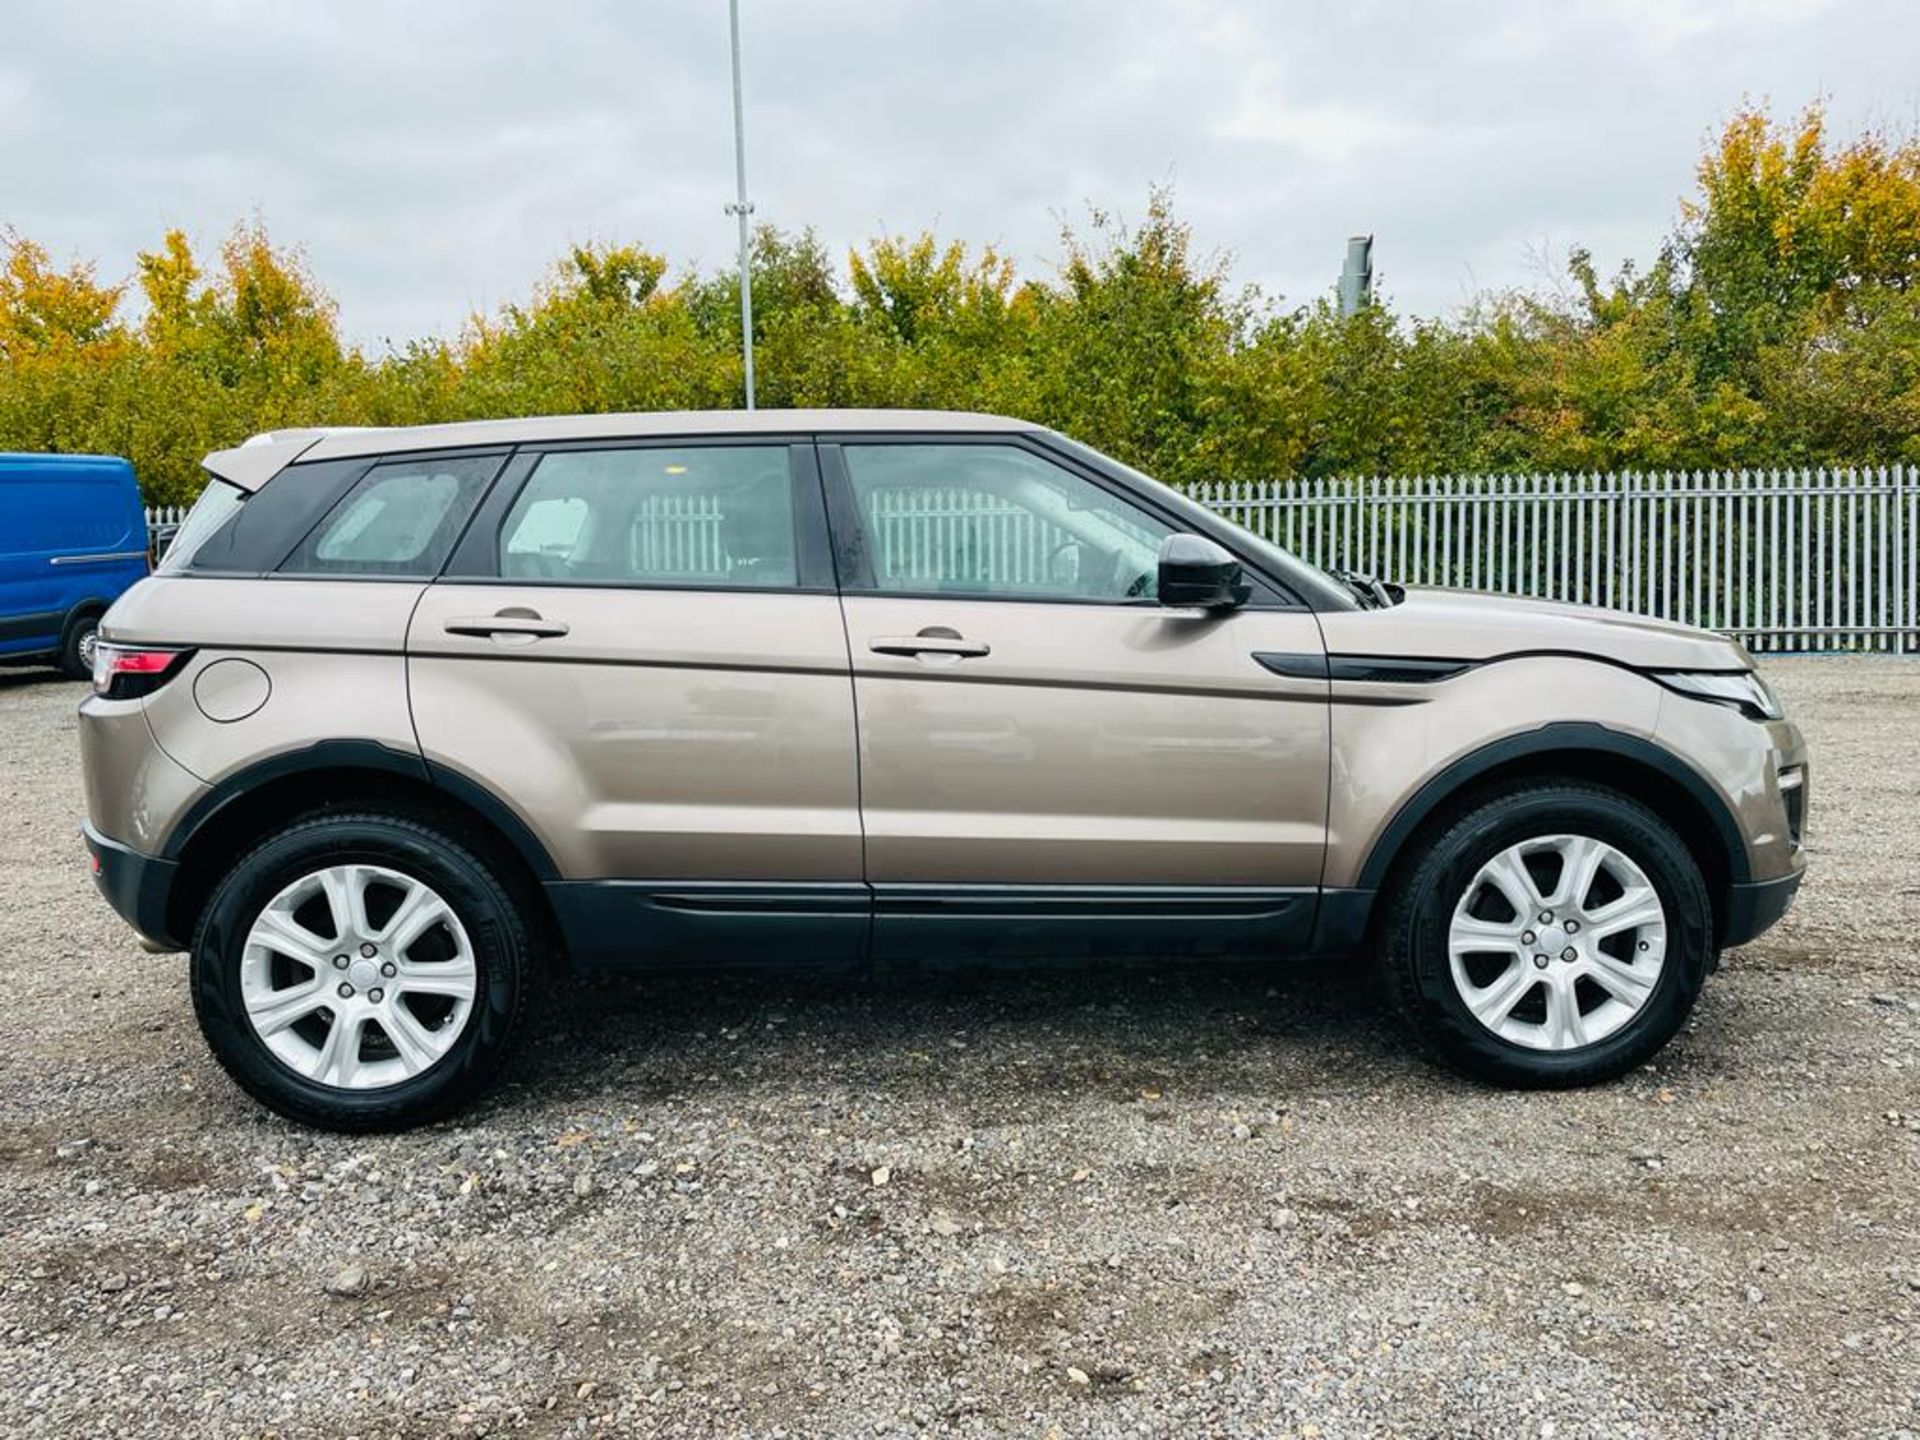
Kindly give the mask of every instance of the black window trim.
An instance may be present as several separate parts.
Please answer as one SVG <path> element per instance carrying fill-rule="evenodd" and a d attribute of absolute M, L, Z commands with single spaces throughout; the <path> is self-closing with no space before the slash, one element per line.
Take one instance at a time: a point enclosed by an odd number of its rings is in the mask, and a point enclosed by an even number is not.
<path fill-rule="evenodd" d="M 509 588 L 735 594 L 838 594 L 838 588 L 817 458 L 810 435 L 788 432 L 701 434 L 691 432 L 669 436 L 613 437 L 530 443 L 519 446 L 471 517 L 434 582 Z M 747 585 L 649 580 L 581 580 L 501 576 L 498 550 L 501 526 L 547 455 L 584 452 L 725 447 L 787 450 L 798 583 L 793 585 Z"/>
<path fill-rule="evenodd" d="M 976 594 L 956 591 L 880 589 L 875 582 L 865 528 L 853 495 L 843 451 L 847 445 L 969 445 L 1020 448 L 1140 510 L 1177 532 L 1191 532 L 1192 519 L 1168 509 L 1127 483 L 1123 477 L 1108 474 L 1067 453 L 1046 445 L 1040 431 L 851 430 L 818 432 L 815 436 L 842 592 L 849 595 L 871 595 L 894 599 L 980 603 L 1060 604 L 1134 610 L 1165 608 L 1153 596 L 1118 599 L 1078 596 Z M 1304 611 L 1309 609 L 1292 590 L 1246 556 L 1229 536 L 1211 532 L 1208 536 L 1229 549 L 1241 563 L 1254 587 L 1252 598 L 1238 609 Z"/>

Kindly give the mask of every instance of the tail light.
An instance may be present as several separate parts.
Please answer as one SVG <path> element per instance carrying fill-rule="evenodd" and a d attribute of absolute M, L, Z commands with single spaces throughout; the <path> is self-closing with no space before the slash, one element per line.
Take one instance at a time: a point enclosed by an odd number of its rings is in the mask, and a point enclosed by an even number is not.
<path fill-rule="evenodd" d="M 107 699 L 128 699 L 141 697 L 157 691 L 182 669 L 191 655 L 192 650 L 117 646 L 101 642 L 96 645 L 92 683 L 95 694 Z"/>

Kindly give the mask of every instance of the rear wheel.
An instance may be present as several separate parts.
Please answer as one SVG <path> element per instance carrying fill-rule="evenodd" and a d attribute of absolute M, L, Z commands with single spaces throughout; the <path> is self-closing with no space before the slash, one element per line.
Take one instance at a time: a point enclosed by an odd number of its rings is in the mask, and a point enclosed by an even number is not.
<path fill-rule="evenodd" d="M 1383 924 L 1381 960 L 1391 991 L 1417 1031 L 1441 1057 L 1465 1071 L 1497 1082 L 1528 1086 L 1571 1086 L 1607 1080 L 1645 1061 L 1676 1033 L 1693 1006 L 1711 955 L 1711 907 L 1698 866 L 1671 827 L 1639 803 L 1605 789 L 1570 783 L 1536 782 L 1490 796 L 1459 815 L 1433 838 L 1394 897 Z"/>
<path fill-rule="evenodd" d="M 370 813 L 309 818 L 266 840 L 237 864 L 207 904 L 192 947 L 192 989 L 202 1030 L 218 1061 L 250 1095 L 290 1118 L 336 1130 L 396 1129 L 427 1121 L 473 1098 L 495 1076 L 524 1025 L 533 967 L 529 927 L 508 887 L 483 860 L 438 830 L 412 819 Z"/>
<path fill-rule="evenodd" d="M 99 616 L 87 615 L 75 619 L 68 625 L 58 658 L 58 665 L 62 673 L 71 679 L 89 679 L 92 675 L 98 640 Z"/>

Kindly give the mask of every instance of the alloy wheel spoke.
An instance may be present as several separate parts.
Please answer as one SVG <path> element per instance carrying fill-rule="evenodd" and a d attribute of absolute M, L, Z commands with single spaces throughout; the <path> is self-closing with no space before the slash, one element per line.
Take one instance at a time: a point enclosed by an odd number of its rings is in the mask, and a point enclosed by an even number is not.
<path fill-rule="evenodd" d="M 1562 971 L 1558 977 L 1548 982 L 1546 1001 L 1546 1029 L 1555 1048 L 1569 1049 L 1588 1044 L 1584 1022 L 1573 981 Z"/>
<path fill-rule="evenodd" d="M 329 907 L 338 938 L 342 944 L 358 941 L 369 933 L 365 910 L 365 872 L 359 866 L 337 866 L 320 873 L 319 879 Z"/>
<path fill-rule="evenodd" d="M 1507 1019 L 1517 1004 L 1537 984 L 1537 975 L 1526 962 L 1517 959 L 1508 969 L 1487 986 L 1467 992 L 1463 997 L 1476 1018 L 1489 1028 L 1496 1029 Z"/>
<path fill-rule="evenodd" d="M 1516 849 L 1511 849 L 1497 856 L 1482 869 L 1476 880 L 1493 886 L 1505 898 L 1521 921 L 1530 920 L 1544 902 L 1538 888 Z"/>
<path fill-rule="evenodd" d="M 1563 867 L 1555 895 L 1550 903 L 1557 908 L 1566 907 L 1582 909 L 1609 849 L 1603 843 L 1586 836 L 1569 836 L 1562 848 Z"/>
<path fill-rule="evenodd" d="M 458 1000 L 472 999 L 476 991 L 476 976 L 470 961 L 455 961 L 427 964 L 402 963 L 392 982 L 392 988 L 396 993 L 443 997 Z"/>
<path fill-rule="evenodd" d="M 1657 971 L 1650 967 L 1644 971 L 1602 952 L 1595 956 L 1589 973 L 1592 979 L 1618 1001 L 1632 1008 L 1638 1008 L 1650 993 L 1657 979 Z"/>
<path fill-rule="evenodd" d="M 263 1037 L 274 1035 L 319 1010 L 327 1004 L 328 992 L 324 979 L 317 973 L 307 981 L 281 989 L 245 997 L 246 1010 L 255 1028 Z"/>
<path fill-rule="evenodd" d="M 1587 922 L 1592 939 L 1596 941 L 1625 931 L 1664 923 L 1664 910 L 1657 893 L 1648 885 L 1630 890 L 1611 903 L 1588 915 Z"/>
<path fill-rule="evenodd" d="M 1524 921 L 1489 921 L 1463 914 L 1455 916 L 1450 931 L 1450 943 L 1454 954 L 1493 951 L 1519 952 Z"/>
<path fill-rule="evenodd" d="M 354 1074 L 358 1070 L 362 1036 L 366 1017 L 362 1014 L 336 1010 L 329 1033 L 317 1053 L 310 1076 L 321 1083 L 347 1088 L 352 1086 Z"/>
<path fill-rule="evenodd" d="M 276 902 L 260 913 L 249 936 L 249 944 L 260 946 L 319 973 L 327 966 L 334 943 L 304 927 Z"/>
<path fill-rule="evenodd" d="M 428 1030 L 404 1005 L 394 1004 L 382 1013 L 378 1022 L 392 1043 L 403 1065 L 410 1074 L 416 1074 L 430 1067 L 447 1048 L 447 1042 L 439 1032 Z"/>
<path fill-rule="evenodd" d="M 450 913 L 444 901 L 428 886 L 415 881 L 376 938 L 386 945 L 396 957 L 403 956 L 412 945 Z"/>

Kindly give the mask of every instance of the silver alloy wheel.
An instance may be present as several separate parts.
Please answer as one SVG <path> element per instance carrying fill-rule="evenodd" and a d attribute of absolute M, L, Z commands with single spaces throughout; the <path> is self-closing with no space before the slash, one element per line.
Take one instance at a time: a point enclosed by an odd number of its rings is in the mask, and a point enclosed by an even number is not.
<path fill-rule="evenodd" d="M 82 667 L 91 673 L 94 666 L 99 642 L 97 626 L 89 626 L 80 636 L 77 646 L 77 657 Z"/>
<path fill-rule="evenodd" d="M 456 913 L 440 895 L 421 881 L 378 865 L 342 864 L 311 873 L 288 885 L 261 910 L 247 936 L 239 973 L 243 1006 L 256 1035 L 282 1063 L 313 1082 L 342 1089 L 367 1090 L 392 1086 L 426 1072 L 447 1055 L 471 1019 L 479 979 L 471 943 Z"/>
<path fill-rule="evenodd" d="M 1668 924 L 1660 897 L 1643 870 L 1623 852 L 1590 836 L 1552 835 L 1521 841 L 1495 856 L 1473 877 L 1455 908 L 1449 932 L 1450 971 L 1458 994 L 1479 1023 L 1504 1040 L 1533 1049 L 1566 1051 L 1597 1043 L 1631 1020 L 1654 991 L 1664 964 Z"/>

